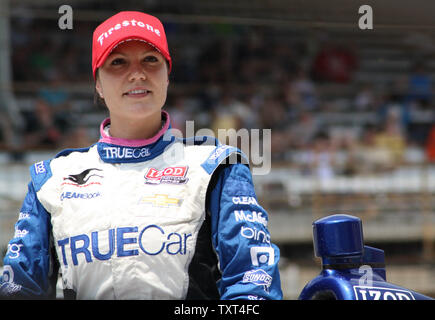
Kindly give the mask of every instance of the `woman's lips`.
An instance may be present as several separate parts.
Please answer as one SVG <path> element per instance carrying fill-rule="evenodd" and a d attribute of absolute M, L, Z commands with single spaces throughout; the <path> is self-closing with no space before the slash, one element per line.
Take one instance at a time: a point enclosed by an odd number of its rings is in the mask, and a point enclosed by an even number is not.
<path fill-rule="evenodd" d="M 147 96 L 151 91 L 150 91 L 146 89 L 139 89 L 138 88 L 130 90 L 123 94 L 125 96 L 131 97 L 134 98 L 139 98 Z"/>

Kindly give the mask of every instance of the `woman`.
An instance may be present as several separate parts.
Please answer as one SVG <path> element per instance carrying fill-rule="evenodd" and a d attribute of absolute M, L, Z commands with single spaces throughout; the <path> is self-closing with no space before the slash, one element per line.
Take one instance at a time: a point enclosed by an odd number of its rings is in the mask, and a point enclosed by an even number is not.
<path fill-rule="evenodd" d="M 32 180 L 4 260 L 4 270 L 1 288 L 2 295 L 16 297 L 54 297 L 58 269 L 62 276 L 65 298 L 90 299 L 282 299 L 278 267 L 279 249 L 271 242 L 267 227 L 267 214 L 257 202 L 249 168 L 243 161 L 243 156 L 238 149 L 220 144 L 213 138 L 179 139 L 170 134 L 170 117 L 162 108 L 165 103 L 172 63 L 163 26 L 157 18 L 140 12 L 120 12 L 104 22 L 94 30 L 92 63 L 96 91 L 109 110 L 110 117 L 101 123 L 101 139 L 89 148 L 62 151 L 53 159 L 37 163 L 30 168 Z"/>

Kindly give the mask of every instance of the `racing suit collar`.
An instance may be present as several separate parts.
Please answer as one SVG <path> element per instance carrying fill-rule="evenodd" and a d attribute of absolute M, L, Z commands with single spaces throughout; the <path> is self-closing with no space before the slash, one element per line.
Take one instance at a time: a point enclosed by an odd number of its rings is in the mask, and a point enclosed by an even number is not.
<path fill-rule="evenodd" d="M 100 133 L 101 137 L 99 141 L 105 143 L 128 147 L 139 147 L 149 145 L 154 143 L 161 138 L 168 129 L 170 125 L 170 116 L 166 111 L 162 110 L 162 120 L 164 123 L 162 127 L 155 136 L 148 139 L 131 140 L 127 139 L 112 137 L 105 132 L 104 128 L 110 124 L 110 118 L 106 118 L 100 125 Z"/>
<path fill-rule="evenodd" d="M 110 123 L 110 118 L 105 119 L 100 126 L 100 138 L 97 144 L 97 149 L 101 158 L 104 162 L 117 163 L 139 162 L 151 160 L 162 153 L 167 146 L 175 140 L 174 136 L 170 134 L 171 127 L 169 114 L 165 111 L 162 110 L 162 118 L 163 126 L 156 135 L 149 139 L 131 140 L 111 137 L 105 129 Z"/>

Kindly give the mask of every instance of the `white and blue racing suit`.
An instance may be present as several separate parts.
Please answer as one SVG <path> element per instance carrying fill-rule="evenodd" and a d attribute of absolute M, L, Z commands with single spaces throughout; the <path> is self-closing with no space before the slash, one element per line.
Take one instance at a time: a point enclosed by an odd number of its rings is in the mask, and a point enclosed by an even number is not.
<path fill-rule="evenodd" d="M 243 162 L 244 155 L 236 148 L 220 144 L 215 138 L 205 137 L 182 139 L 171 135 L 169 115 L 162 111 L 163 127 L 154 138 L 143 141 L 127 141 L 110 137 L 108 133 L 109 118 L 101 124 L 101 139 L 89 148 L 64 150 L 52 159 L 36 163 L 30 167 L 31 181 L 15 227 L 14 237 L 8 244 L 0 290 L 1 297 L 18 298 L 55 298 L 59 271 L 61 275 L 65 298 L 84 299 L 283 299 L 278 268 L 279 249 L 271 240 L 267 227 L 268 213 L 258 204 L 249 167 Z"/>

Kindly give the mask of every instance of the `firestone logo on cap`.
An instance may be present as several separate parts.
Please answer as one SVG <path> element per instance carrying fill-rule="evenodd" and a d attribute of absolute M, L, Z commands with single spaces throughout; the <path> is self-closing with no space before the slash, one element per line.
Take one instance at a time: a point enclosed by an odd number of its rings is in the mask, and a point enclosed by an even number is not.
<path fill-rule="evenodd" d="M 168 48 L 165 32 L 162 24 L 158 18 L 141 12 L 133 11 L 122 11 L 106 20 L 97 27 L 93 34 L 92 65 L 94 79 L 96 71 L 104 62 L 112 50 L 120 43 L 127 40 L 141 40 L 151 45 L 162 54 L 169 64 L 169 71 L 171 71 L 172 63 Z"/>
<path fill-rule="evenodd" d="M 111 34 L 117 30 L 119 30 L 124 27 L 133 26 L 133 27 L 138 26 L 138 27 L 146 29 L 148 31 L 153 32 L 161 38 L 161 34 L 159 29 L 154 27 L 147 23 L 145 23 L 141 21 L 137 21 L 133 19 L 129 21 L 125 20 L 121 23 L 119 23 L 114 26 L 110 28 L 105 32 L 101 33 L 97 40 L 100 44 L 102 47 L 104 39 L 111 35 Z"/>

